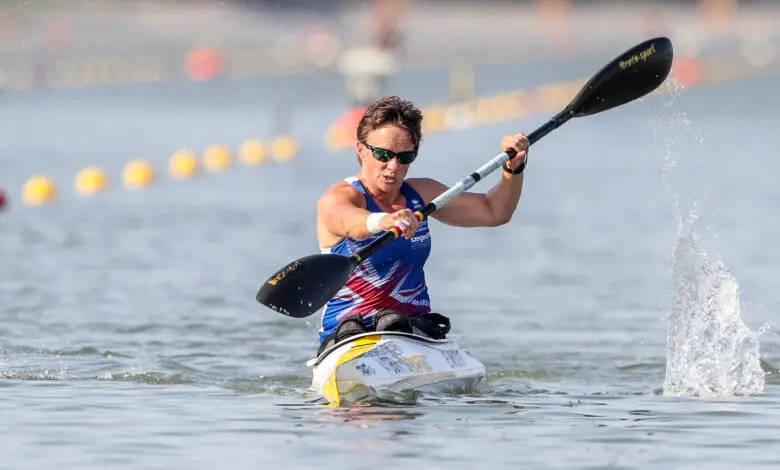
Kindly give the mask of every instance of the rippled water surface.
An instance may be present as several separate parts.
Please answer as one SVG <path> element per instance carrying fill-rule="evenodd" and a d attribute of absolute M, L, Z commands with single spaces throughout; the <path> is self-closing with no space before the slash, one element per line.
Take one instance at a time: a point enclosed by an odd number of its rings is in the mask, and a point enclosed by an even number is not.
<path fill-rule="evenodd" d="M 323 130 L 339 111 L 340 97 L 302 97 L 290 114 L 289 128 L 300 140 L 302 154 L 292 162 L 251 168 L 240 166 L 189 181 L 171 181 L 164 173 L 167 156 L 184 144 L 197 150 L 216 141 L 236 145 L 246 136 L 267 137 L 271 93 L 246 86 L 163 87 L 6 96 L 0 110 L 0 183 L 12 198 L 10 209 L 0 215 L 0 407 L 3 468 L 39 468 L 53 464 L 69 468 L 231 468 L 275 464 L 306 468 L 374 468 L 377 464 L 429 468 L 695 468 L 776 468 L 780 463 L 780 388 L 775 367 L 780 361 L 774 325 L 780 301 L 776 285 L 780 256 L 778 210 L 778 95 L 774 79 L 767 78 L 652 97 L 600 115 L 570 122 L 533 147 L 521 206 L 509 225 L 490 229 L 457 229 L 432 221 L 433 253 L 427 272 L 435 309 L 450 316 L 463 345 L 486 364 L 489 376 L 479 390 L 464 396 L 422 396 L 415 405 L 380 405 L 328 408 L 308 389 L 311 374 L 304 364 L 316 348 L 316 318 L 293 321 L 255 303 L 255 292 L 266 277 L 291 260 L 317 251 L 313 222 L 316 196 L 328 185 L 357 171 L 351 152 L 332 154 L 323 149 Z M 421 157 L 410 172 L 454 183 L 498 153 L 503 133 L 534 130 L 544 115 L 519 121 L 426 137 Z M 161 166 L 158 182 L 144 191 L 128 192 L 118 185 L 122 165 L 134 156 L 146 156 Z M 39 172 L 55 178 L 61 188 L 58 203 L 36 208 L 22 206 L 17 196 L 26 177 Z M 111 172 L 112 188 L 94 198 L 79 199 L 70 189 L 76 170 L 96 162 Z M 393 84 L 394 91 L 430 103 L 418 90 L 438 82 L 412 75 Z M 600 64 L 589 64 L 561 78 L 584 77 Z M 473 189 L 483 191 L 496 182 L 493 176 Z M 494 91 L 513 87 L 497 80 Z"/>

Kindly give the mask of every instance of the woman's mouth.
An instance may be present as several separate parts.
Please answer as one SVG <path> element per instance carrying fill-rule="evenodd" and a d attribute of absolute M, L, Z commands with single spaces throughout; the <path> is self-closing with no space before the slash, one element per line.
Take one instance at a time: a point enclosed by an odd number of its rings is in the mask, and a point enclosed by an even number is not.
<path fill-rule="evenodd" d="M 384 178 L 385 183 L 390 184 L 394 183 L 396 180 L 397 179 L 393 176 L 383 175 L 383 180 Z"/>

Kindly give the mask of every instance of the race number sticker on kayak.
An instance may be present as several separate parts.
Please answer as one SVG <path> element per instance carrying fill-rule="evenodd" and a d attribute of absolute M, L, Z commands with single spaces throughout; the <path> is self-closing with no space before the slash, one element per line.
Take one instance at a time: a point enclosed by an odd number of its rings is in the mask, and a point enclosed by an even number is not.
<path fill-rule="evenodd" d="M 465 366 L 465 362 L 459 351 L 454 349 L 449 350 L 445 349 L 441 349 L 440 351 L 446 360 L 449 365 L 453 368 L 460 368 Z"/>
<path fill-rule="evenodd" d="M 397 362 L 398 357 L 385 356 L 381 356 L 376 359 L 380 364 L 388 373 L 396 375 L 401 374 L 403 371 L 398 361 Z"/>
<path fill-rule="evenodd" d="M 399 359 L 399 363 L 403 364 L 407 368 L 410 373 L 419 373 L 430 372 L 433 370 L 429 364 L 424 356 L 417 354 L 412 356 L 404 357 Z"/>
<path fill-rule="evenodd" d="M 386 350 L 384 354 L 374 358 L 378 364 L 390 374 L 395 375 L 399 375 L 409 373 L 417 373 L 432 372 L 432 368 L 424 356 L 417 354 L 404 357 L 393 353 L 394 351 Z"/>
<path fill-rule="evenodd" d="M 387 343 L 381 343 L 376 346 L 372 349 L 363 354 L 363 357 L 370 357 L 385 356 L 400 357 L 403 353 L 402 349 L 397 345 L 393 343 L 389 342 Z"/>
<path fill-rule="evenodd" d="M 369 365 L 363 362 L 362 362 L 355 364 L 355 368 L 365 377 L 367 377 L 374 376 L 376 373 L 375 369 Z"/>
<path fill-rule="evenodd" d="M 431 372 L 433 369 L 427 361 L 424 356 L 417 354 L 406 357 L 398 357 L 382 356 L 378 358 L 380 363 L 388 372 L 396 374 L 409 373 L 418 373 Z"/>

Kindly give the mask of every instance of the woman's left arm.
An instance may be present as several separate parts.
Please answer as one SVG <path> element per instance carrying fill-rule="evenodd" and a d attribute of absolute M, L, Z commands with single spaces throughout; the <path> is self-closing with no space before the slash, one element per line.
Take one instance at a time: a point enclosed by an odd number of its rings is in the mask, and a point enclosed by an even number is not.
<path fill-rule="evenodd" d="M 449 225 L 463 227 L 493 227 L 508 223 L 511 219 L 519 202 L 523 185 L 523 172 L 514 175 L 502 170 L 502 176 L 500 181 L 486 193 L 464 192 L 454 198 L 446 205 L 430 215 L 437 220 Z M 522 134 L 505 137 L 502 141 L 502 149 L 513 148 L 518 153 L 506 163 L 509 168 L 514 170 L 525 164 L 528 146 L 528 139 Z M 427 203 L 448 189 L 444 184 L 433 179 L 427 178 L 411 178 L 406 181 L 420 194 Z"/>

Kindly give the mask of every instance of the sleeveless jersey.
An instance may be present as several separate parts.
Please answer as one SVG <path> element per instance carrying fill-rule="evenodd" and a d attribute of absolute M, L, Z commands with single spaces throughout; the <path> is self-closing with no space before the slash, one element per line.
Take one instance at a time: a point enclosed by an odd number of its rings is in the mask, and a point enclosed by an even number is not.
<path fill-rule="evenodd" d="M 324 307 L 319 334 L 320 342 L 335 331 L 341 319 L 348 316 L 360 316 L 365 326 L 369 328 L 373 326 L 373 314 L 385 310 L 395 310 L 408 315 L 430 313 L 430 301 L 424 275 L 423 267 L 431 251 L 431 241 L 427 218 L 420 223 L 414 238 L 399 237 L 375 253 L 357 267 L 341 290 Z M 321 248 L 322 253 L 335 253 L 350 256 L 382 235 L 380 233 L 362 241 L 346 238 L 332 248 Z M 406 207 L 414 212 L 424 207 L 424 201 L 411 186 L 403 181 L 401 191 L 406 201 Z M 367 203 L 367 210 L 374 212 L 383 212 L 356 177 L 349 177 L 344 180 L 363 193 Z"/>

